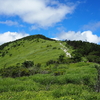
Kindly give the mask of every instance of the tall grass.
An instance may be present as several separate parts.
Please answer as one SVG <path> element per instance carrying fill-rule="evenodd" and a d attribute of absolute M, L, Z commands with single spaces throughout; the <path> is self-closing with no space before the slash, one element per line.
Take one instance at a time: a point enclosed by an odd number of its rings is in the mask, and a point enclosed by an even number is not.
<path fill-rule="evenodd" d="M 96 83 L 96 69 L 94 68 L 92 63 L 73 63 L 75 64 L 70 64 L 68 65 L 64 64 L 58 65 L 56 69 L 54 67 L 56 65 L 52 65 L 51 68 L 52 72 L 49 74 L 36 74 L 32 76 L 23 77 L 11 78 L 0 78 L 0 100 L 100 100 L 100 98 L 99 94 L 95 92 L 94 87 Z M 62 72 L 65 68 L 65 71 L 63 75 L 54 76 L 56 75 L 54 73 L 55 71 L 59 71 L 61 68 Z M 54 68 L 54 70 L 52 69 Z"/>

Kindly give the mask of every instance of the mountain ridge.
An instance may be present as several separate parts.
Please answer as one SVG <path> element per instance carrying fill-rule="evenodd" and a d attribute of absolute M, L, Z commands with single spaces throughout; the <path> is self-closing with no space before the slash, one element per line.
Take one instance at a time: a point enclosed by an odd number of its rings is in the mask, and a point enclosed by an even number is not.
<path fill-rule="evenodd" d="M 28 59 L 32 59 L 33 61 L 32 54 L 34 54 L 33 57 L 37 54 L 39 58 L 39 53 L 42 58 L 42 54 L 44 56 L 46 54 L 46 55 L 50 56 L 48 55 L 48 51 L 52 52 L 53 53 L 56 51 L 59 51 L 58 49 L 59 47 L 60 49 L 59 41 L 56 41 L 52 39 L 46 37 L 42 35 L 34 35 L 32 36 L 28 36 L 21 39 L 19 39 L 15 41 L 7 43 L 4 44 L 0 46 L 0 51 L 1 59 L 3 58 L 5 61 L 6 57 L 4 56 L 8 56 L 7 59 L 9 58 L 10 60 L 13 56 L 14 57 L 13 60 L 16 59 L 16 60 L 18 59 L 22 59 L 23 57 L 27 57 L 23 60 Z M 57 58 L 56 56 L 54 57 L 50 57 L 52 58 L 50 59 Z M 44 52 L 46 53 L 44 55 L 43 51 Z M 51 56 L 52 55 L 54 56 L 55 54 L 53 55 L 52 53 Z M 60 51 L 60 52 L 64 52 L 62 51 Z M 15 58 L 18 57 L 20 58 Z M 37 59 L 39 60 L 38 57 Z M 21 55 L 22 53 L 22 57 Z M 50 50 L 51 48 L 51 51 Z M 30 56 L 32 57 L 29 57 Z"/>
<path fill-rule="evenodd" d="M 76 58 L 79 62 L 80 61 L 83 60 L 80 58 L 85 58 L 86 61 L 95 62 L 100 63 L 100 56 L 99 58 L 100 53 L 99 51 L 100 47 L 99 45 L 92 43 L 81 41 L 69 41 L 71 40 L 60 41 L 52 39 L 51 39 L 40 34 L 35 35 L 29 36 L 28 36 L 14 41 L 3 44 L 0 47 L 0 54 L 1 66 L 3 66 L 9 64 L 11 61 L 13 64 L 13 61 L 19 63 L 17 62 L 22 62 L 28 59 L 33 61 L 33 60 L 37 63 L 45 63 L 50 60 L 57 60 L 61 54 L 69 58 L 72 58 L 74 57 L 74 62 Z M 8 59 L 8 63 L 7 61 Z M 72 57 L 71 56 L 72 54 Z"/>
<path fill-rule="evenodd" d="M 4 43 L 0 45 L 0 49 L 1 49 L 6 46 L 13 42 L 14 42 L 24 39 L 25 40 L 29 40 L 37 38 L 39 38 L 49 40 L 54 41 L 56 40 L 43 36 L 45 35 L 38 34 L 36 35 L 32 35 L 21 38 L 16 40 Z"/>

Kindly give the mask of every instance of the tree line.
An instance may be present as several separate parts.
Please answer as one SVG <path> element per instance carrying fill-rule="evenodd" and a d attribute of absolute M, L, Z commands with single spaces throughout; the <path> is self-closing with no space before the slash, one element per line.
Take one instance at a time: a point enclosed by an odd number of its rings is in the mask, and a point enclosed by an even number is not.
<path fill-rule="evenodd" d="M 75 48 L 75 51 L 73 53 L 80 58 L 82 57 L 86 57 L 89 62 L 93 62 L 100 63 L 100 50 L 99 52 L 100 48 L 100 45 L 94 44 L 96 43 L 91 43 L 83 41 L 73 41 L 67 40 L 69 41 L 65 40 L 66 42 L 66 46 L 70 45 L 74 50 Z"/>

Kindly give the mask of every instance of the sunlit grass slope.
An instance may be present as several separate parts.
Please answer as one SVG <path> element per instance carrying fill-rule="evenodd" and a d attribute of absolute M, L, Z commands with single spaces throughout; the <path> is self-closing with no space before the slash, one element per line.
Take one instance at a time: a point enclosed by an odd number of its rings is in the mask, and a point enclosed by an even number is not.
<path fill-rule="evenodd" d="M 7 66 L 15 65 L 15 64 L 24 62 L 26 60 L 34 61 L 34 63 L 39 63 L 43 64 L 49 60 L 52 60 L 50 59 L 54 60 L 58 58 L 60 54 L 64 53 L 63 50 L 60 49 L 61 47 L 59 43 L 61 42 L 57 41 L 54 41 L 54 40 L 43 37 L 40 36 L 42 35 L 38 35 L 34 36 L 31 36 L 18 40 L 14 42 L 8 43 L 8 45 L 4 47 L 4 48 L 0 50 L 0 68 L 4 66 L 8 67 Z"/>

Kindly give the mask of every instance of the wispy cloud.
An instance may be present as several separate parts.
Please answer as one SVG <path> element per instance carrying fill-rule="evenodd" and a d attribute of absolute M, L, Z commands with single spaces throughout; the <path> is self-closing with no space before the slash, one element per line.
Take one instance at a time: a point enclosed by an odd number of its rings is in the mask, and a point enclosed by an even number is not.
<path fill-rule="evenodd" d="M 6 42 L 15 41 L 13 40 L 19 39 L 23 37 L 28 36 L 30 34 L 23 33 L 11 32 L 7 31 L 9 32 L 7 32 L 0 34 L 0 45 Z"/>
<path fill-rule="evenodd" d="M 40 27 L 37 25 L 33 25 L 28 29 L 31 30 L 37 30 L 41 28 L 42 27 Z"/>
<path fill-rule="evenodd" d="M 100 21 L 98 22 L 93 22 L 83 26 L 83 29 L 86 30 L 96 31 L 96 30 L 100 29 Z"/>
<path fill-rule="evenodd" d="M 69 31 L 67 32 L 63 32 L 59 34 L 59 35 L 55 38 L 60 40 L 64 39 L 65 41 L 65 39 L 70 40 L 79 40 L 91 42 L 96 43 L 100 43 L 100 37 L 99 37 L 96 35 L 91 32 L 93 31 L 86 31 L 82 32 L 78 31 L 78 32 L 73 31 Z"/>
<path fill-rule="evenodd" d="M 63 4 L 58 2 L 55 0 L 0 0 L 0 14 L 12 16 L 16 16 L 16 15 L 20 17 L 23 21 L 31 24 L 35 24 L 40 26 L 43 27 L 48 27 L 53 25 L 63 20 L 67 14 L 69 14 L 73 13 L 74 9 L 76 8 L 76 4 L 70 5 Z M 17 24 L 16 22 L 15 24 Z"/>
<path fill-rule="evenodd" d="M 0 24 L 5 24 L 9 26 L 17 26 L 24 27 L 24 25 L 20 25 L 17 21 L 5 20 L 7 21 L 0 21 Z"/>

